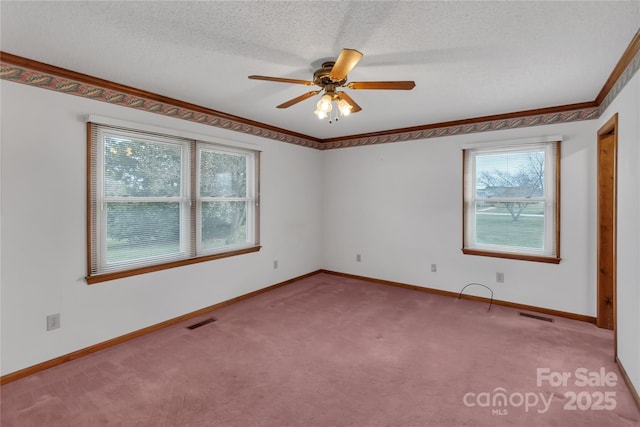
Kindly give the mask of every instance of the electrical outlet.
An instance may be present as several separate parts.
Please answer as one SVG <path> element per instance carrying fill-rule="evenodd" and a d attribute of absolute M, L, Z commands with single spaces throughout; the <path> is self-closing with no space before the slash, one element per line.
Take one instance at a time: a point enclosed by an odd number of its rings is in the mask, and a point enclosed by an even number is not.
<path fill-rule="evenodd" d="M 504 273 L 502 272 L 497 272 L 496 275 L 496 282 L 500 283 L 504 283 Z"/>
<path fill-rule="evenodd" d="M 361 262 L 362 258 L 361 259 L 361 254 L 356 254 L 356 260 L 357 262 Z"/>
<path fill-rule="evenodd" d="M 274 269 L 278 269 L 278 260 L 274 260 L 273 263 L 273 267 Z"/>
<path fill-rule="evenodd" d="M 56 314 L 48 315 L 47 317 L 47 321 L 46 326 L 48 331 L 60 328 L 60 314 L 58 313 Z"/>
<path fill-rule="evenodd" d="M 431 272 L 437 272 L 437 264 L 431 264 Z"/>

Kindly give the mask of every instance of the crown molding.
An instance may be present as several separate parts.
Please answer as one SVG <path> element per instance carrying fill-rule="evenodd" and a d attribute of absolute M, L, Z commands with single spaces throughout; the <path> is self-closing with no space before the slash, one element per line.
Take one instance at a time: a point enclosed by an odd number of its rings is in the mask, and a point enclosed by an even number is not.
<path fill-rule="evenodd" d="M 615 98 L 622 88 L 630 79 L 640 66 L 640 29 L 639 29 L 624 52 L 601 90 L 594 101 L 604 110 L 610 103 L 613 98 Z"/>
<path fill-rule="evenodd" d="M 4 52 L 0 52 L 0 79 L 11 81 L 109 103 L 221 128 L 312 148 L 322 149 L 321 140 L 308 136 L 197 105 L 92 76 L 80 73 Z"/>
<path fill-rule="evenodd" d="M 110 81 L 47 64 L 5 52 L 0 52 L 0 79 L 6 80 L 154 113 L 288 143 L 321 150 L 370 145 L 519 128 L 598 119 L 640 67 L 640 30 L 638 30 L 594 101 L 459 120 L 363 134 L 349 135 L 337 138 L 321 139 L 265 124 Z"/>
<path fill-rule="evenodd" d="M 536 126 L 596 119 L 600 116 L 600 108 L 593 102 L 584 102 L 586 103 L 575 104 L 489 116 L 468 119 L 400 129 L 323 140 L 324 149 L 331 149 L 424 139 L 492 131 Z"/>

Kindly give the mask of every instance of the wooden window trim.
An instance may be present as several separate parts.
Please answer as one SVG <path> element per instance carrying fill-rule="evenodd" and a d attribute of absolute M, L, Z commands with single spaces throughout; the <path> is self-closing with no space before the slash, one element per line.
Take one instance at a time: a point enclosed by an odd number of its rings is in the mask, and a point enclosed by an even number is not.
<path fill-rule="evenodd" d="M 461 250 L 463 254 L 526 261 L 559 264 L 562 259 L 560 254 L 561 244 L 560 240 L 561 232 L 561 141 L 556 141 L 555 154 L 555 190 L 556 198 L 555 203 L 556 207 L 555 212 L 555 244 L 556 246 L 555 257 L 551 257 L 532 255 L 520 253 L 488 251 L 468 248 L 465 247 L 466 225 L 465 184 L 465 170 L 467 150 L 462 149 L 462 248 Z"/>
<path fill-rule="evenodd" d="M 528 255 L 512 253 L 495 252 L 489 251 L 485 251 L 474 249 L 463 248 L 462 251 L 465 255 L 474 255 L 508 259 L 512 259 L 526 261 L 541 262 L 546 263 L 559 264 L 562 258 L 556 257 L 549 257 Z"/>
<path fill-rule="evenodd" d="M 90 275 L 85 278 L 88 284 L 92 284 L 129 277 L 178 267 L 230 257 L 261 251 L 261 246 L 257 245 L 249 248 L 209 255 L 197 257 L 160 264 L 152 265 L 126 270 L 95 275 Z"/>

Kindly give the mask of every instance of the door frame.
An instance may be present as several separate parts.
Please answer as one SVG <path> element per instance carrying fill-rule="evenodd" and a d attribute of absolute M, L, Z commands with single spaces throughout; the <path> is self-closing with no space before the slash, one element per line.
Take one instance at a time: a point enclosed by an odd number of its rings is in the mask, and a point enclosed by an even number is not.
<path fill-rule="evenodd" d="M 617 357 L 617 255 L 616 251 L 617 241 L 617 186 L 618 164 L 617 160 L 618 154 L 618 113 L 616 113 L 597 131 L 597 171 L 596 175 L 598 178 L 603 164 L 600 153 L 602 141 L 609 136 L 613 136 L 613 149 L 611 154 L 613 163 L 613 189 L 612 194 L 606 196 L 612 198 L 612 209 L 611 226 L 612 240 L 611 261 L 612 271 L 611 275 L 613 288 L 612 293 L 613 300 L 612 304 L 613 314 L 614 349 L 614 356 Z M 600 296 L 604 289 L 604 284 L 600 282 L 600 258 L 602 249 L 600 244 L 601 226 L 603 219 L 600 214 L 600 210 L 599 206 L 601 193 L 601 186 L 598 181 L 597 188 L 597 240 L 597 292 L 598 296 L 597 303 L 598 309 L 597 326 L 602 327 L 602 320 L 600 314 Z"/>

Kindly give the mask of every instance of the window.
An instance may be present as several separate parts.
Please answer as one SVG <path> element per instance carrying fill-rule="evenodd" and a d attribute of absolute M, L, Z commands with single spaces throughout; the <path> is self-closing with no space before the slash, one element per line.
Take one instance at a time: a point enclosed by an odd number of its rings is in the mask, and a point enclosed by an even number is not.
<path fill-rule="evenodd" d="M 463 250 L 465 254 L 480 255 L 555 263 L 560 263 L 559 236 L 560 223 L 559 216 L 560 196 L 559 192 L 560 174 L 560 141 L 525 143 L 517 145 L 471 148 L 463 150 L 464 162 L 464 243 Z"/>
<path fill-rule="evenodd" d="M 92 283 L 259 250 L 258 241 L 258 152 L 173 136 L 93 123 L 88 123 L 89 143 L 88 245 L 89 249 L 87 282 Z"/>

